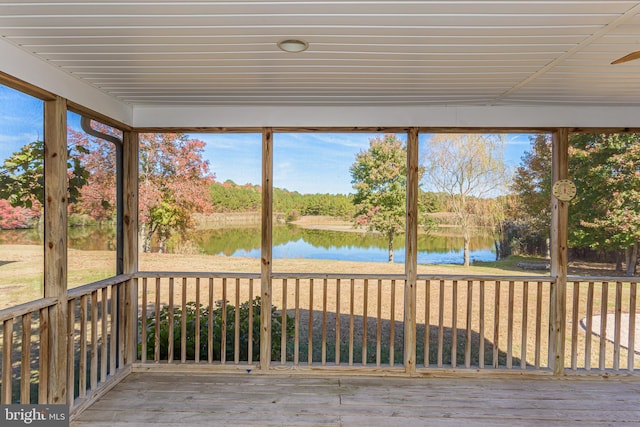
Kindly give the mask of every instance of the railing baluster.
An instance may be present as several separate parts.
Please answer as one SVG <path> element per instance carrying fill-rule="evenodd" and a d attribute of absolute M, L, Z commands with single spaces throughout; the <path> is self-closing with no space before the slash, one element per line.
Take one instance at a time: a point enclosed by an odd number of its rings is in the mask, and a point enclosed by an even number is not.
<path fill-rule="evenodd" d="M 213 333 L 214 317 L 213 312 L 214 301 L 214 278 L 210 277 L 208 284 L 208 320 L 207 327 L 208 325 L 207 338 L 207 359 L 209 364 L 213 363 L 214 355 L 214 337 Z M 249 328 L 249 333 L 252 334 L 252 328 Z M 250 358 L 252 353 L 250 352 Z M 252 307 L 249 309 L 252 310 Z M 252 325 L 252 322 L 249 323 Z"/>
<path fill-rule="evenodd" d="M 80 299 L 80 350 L 79 369 L 78 373 L 79 377 L 79 397 L 82 398 L 86 397 L 87 385 L 86 383 L 87 379 L 87 316 L 87 295 L 82 295 Z"/>
<path fill-rule="evenodd" d="M 27 313 L 22 316 L 22 323 L 21 327 L 22 331 L 21 344 L 21 355 L 20 378 L 20 404 L 30 404 L 30 367 L 31 341 L 32 317 L 31 313 Z"/>
<path fill-rule="evenodd" d="M 48 400 L 49 366 L 49 359 L 50 349 L 48 345 L 43 345 L 48 341 L 50 323 L 49 320 L 49 307 L 39 309 L 39 348 L 38 401 L 39 404 L 46 404 Z M 73 359 L 73 328 L 69 326 L 69 320 L 68 322 L 67 339 L 71 341 L 71 345 L 67 344 L 67 360 Z M 70 404 L 73 399 L 73 380 L 68 385 L 67 400 L 67 404 Z M 73 311 L 68 311 L 68 317 L 73 325 L 74 320 Z M 67 371 L 73 371 L 73 363 L 67 365 Z M 72 302 L 67 302 L 69 308 Z"/>
<path fill-rule="evenodd" d="M 282 297 L 281 320 L 281 342 L 280 346 L 281 352 L 281 363 L 284 364 L 287 362 L 287 301 L 288 283 L 286 277 L 282 283 Z"/>
<path fill-rule="evenodd" d="M 473 297 L 472 299 L 473 291 L 473 281 L 468 279 L 467 284 L 467 303 L 466 324 L 465 347 L 465 367 L 469 368 L 471 364 L 471 352 L 472 342 L 471 338 L 472 332 L 472 315 Z"/>
<path fill-rule="evenodd" d="M 98 291 L 96 290 L 91 293 L 91 334 L 90 338 L 91 344 L 91 354 L 90 377 L 90 384 L 91 390 L 95 390 L 97 388 L 98 378 L 98 348 L 97 344 L 98 340 Z"/>
<path fill-rule="evenodd" d="M 248 320 L 248 359 L 247 363 L 250 365 L 253 361 L 252 356 L 253 358 L 253 318 L 254 314 L 253 309 L 253 294 L 254 292 L 253 287 L 254 285 L 253 278 L 249 278 L 249 297 Z"/>
<path fill-rule="evenodd" d="M 14 319 L 10 318 L 3 322 L 3 342 L 2 375 L 2 389 L 1 398 L 2 404 L 12 404 L 12 359 L 13 351 Z"/>
<path fill-rule="evenodd" d="M 594 293 L 594 282 L 589 282 L 588 285 L 586 307 L 586 320 L 585 343 L 585 368 L 587 371 L 591 370 L 592 335 L 593 319 Z"/>
<path fill-rule="evenodd" d="M 424 342 L 424 366 L 429 368 L 430 364 L 430 315 L 431 311 L 430 307 L 431 303 L 431 280 L 427 279 L 425 282 L 425 318 L 424 325 L 425 323 Z"/>
<path fill-rule="evenodd" d="M 295 313 L 294 336 L 294 365 L 299 366 L 299 351 L 300 329 L 300 279 L 296 277 L 295 284 Z"/>
<path fill-rule="evenodd" d="M 479 285 L 479 368 L 484 370 L 485 364 L 485 299 L 485 280 L 480 280 Z"/>
<path fill-rule="evenodd" d="M 201 344 L 200 335 L 201 329 L 200 324 L 201 320 L 201 316 L 200 309 L 201 311 L 200 294 L 200 278 L 197 276 L 195 284 L 195 322 L 195 338 L 194 361 L 196 364 L 200 364 L 200 348 Z"/>
<path fill-rule="evenodd" d="M 183 276 L 182 280 L 181 295 L 181 316 L 180 320 L 181 328 L 180 347 L 181 345 L 180 360 L 182 364 L 186 363 L 186 356 L 187 350 L 186 346 L 187 342 L 187 302 L 187 278 Z"/>
<path fill-rule="evenodd" d="M 160 326 L 161 296 L 161 278 L 157 277 L 155 281 L 156 288 L 155 311 L 154 337 L 154 361 L 159 364 L 160 358 Z"/>
<path fill-rule="evenodd" d="M 69 299 L 68 303 L 67 335 L 67 404 L 71 406 L 75 397 L 75 313 L 76 299 Z M 38 403 L 47 403 L 41 401 Z M 41 341 L 42 339 L 42 333 L 41 335 Z"/>
<path fill-rule="evenodd" d="M 364 279 L 363 298 L 363 319 L 362 342 L 362 364 L 364 367 L 367 363 L 367 343 L 368 321 L 368 299 L 369 283 L 368 279 Z"/>
<path fill-rule="evenodd" d="M 100 300 L 101 308 L 101 341 L 100 345 L 101 355 L 101 382 L 105 382 L 107 380 L 108 364 L 108 350 L 107 317 L 107 311 L 108 291 L 106 287 L 101 289 L 101 302 Z M 143 323 L 142 329 L 146 332 L 146 323 Z M 146 345 L 146 340 L 143 340 L 143 345 Z M 147 319 L 143 317 L 143 322 Z M 146 350 L 142 353 L 146 355 Z"/>
<path fill-rule="evenodd" d="M 494 323 L 493 346 L 493 367 L 498 369 L 499 363 L 499 348 L 500 326 L 500 290 L 501 284 L 500 280 L 495 280 L 495 291 L 494 306 L 495 310 L 494 317 Z"/>
<path fill-rule="evenodd" d="M 607 330 L 606 332 L 607 325 L 608 303 L 608 282 L 602 282 L 601 303 L 601 319 L 599 354 L 599 369 L 603 371 L 606 367 L 606 350 Z"/>
<path fill-rule="evenodd" d="M 350 329 L 349 338 L 349 366 L 353 366 L 354 350 L 354 305 L 355 283 L 355 279 L 351 278 L 350 281 L 350 312 L 349 316 L 350 320 L 349 331 Z"/>
<path fill-rule="evenodd" d="M 629 312 L 628 347 L 627 368 L 630 372 L 634 372 L 635 350 L 635 342 L 636 320 L 636 306 L 637 284 L 638 283 L 634 282 L 630 284 L 630 293 Z"/>
<path fill-rule="evenodd" d="M 444 280 L 440 280 L 438 315 L 438 344 L 437 363 L 437 367 L 440 368 L 443 366 L 443 354 L 444 332 L 444 296 L 445 282 Z"/>
<path fill-rule="evenodd" d="M 522 285 L 523 292 L 522 325 L 521 350 L 521 369 L 526 370 L 527 360 L 528 334 L 528 320 L 529 294 L 529 286 L 528 281 L 524 281 Z"/>
<path fill-rule="evenodd" d="M 341 280 L 339 277 L 336 282 L 336 307 L 335 330 L 335 362 L 336 366 L 340 365 L 341 361 L 341 297 Z"/>
<path fill-rule="evenodd" d="M 571 338 L 572 336 L 571 345 L 571 369 L 575 371 L 577 368 L 578 339 L 579 309 L 580 281 L 573 281 L 573 294 L 572 321 Z"/>
<path fill-rule="evenodd" d="M 308 365 L 311 365 L 313 361 L 313 302 L 314 284 L 314 280 L 312 277 L 309 281 L 309 297 L 308 320 L 308 342 L 307 361 Z"/>
<path fill-rule="evenodd" d="M 328 288 L 327 278 L 324 278 L 323 281 L 322 306 L 322 320 L 321 331 L 322 335 L 321 352 L 321 362 L 322 366 L 326 366 L 327 346 L 327 294 Z"/>
<path fill-rule="evenodd" d="M 221 364 L 226 364 L 226 354 L 227 322 L 227 280 L 225 276 L 222 281 L 221 320 L 221 338 L 220 336 L 221 344 L 221 353 L 220 358 Z"/>
<path fill-rule="evenodd" d="M 457 300 L 458 292 L 458 281 L 453 279 L 452 286 L 452 315 L 451 338 L 451 359 L 450 363 L 452 368 L 457 368 L 457 334 L 458 336 L 457 327 L 457 318 L 458 304 Z"/>
<path fill-rule="evenodd" d="M 235 284 L 235 302 L 234 325 L 234 364 L 239 364 L 240 360 L 240 279 L 236 277 Z"/>
<path fill-rule="evenodd" d="M 614 336 L 614 344 L 613 365 L 613 369 L 617 371 L 619 370 L 620 355 L 621 343 L 621 326 L 622 304 L 622 282 L 618 281 L 616 283 L 615 306 L 615 313 Z"/>
<path fill-rule="evenodd" d="M 389 366 L 392 367 L 394 366 L 395 346 L 395 315 L 396 293 L 396 288 L 397 284 L 395 279 L 391 281 L 391 290 L 390 288 L 391 296 L 390 320 L 389 355 Z"/>
<path fill-rule="evenodd" d="M 506 365 L 509 370 L 513 367 L 513 347 L 515 324 L 515 316 L 514 312 L 515 300 L 515 282 L 512 280 L 510 280 L 508 290 L 508 310 L 507 333 L 507 356 Z"/>
<path fill-rule="evenodd" d="M 168 318 L 168 355 L 167 359 L 168 363 L 172 363 L 174 356 L 174 278 L 170 276 L 169 281 L 169 304 L 168 311 L 169 309 Z"/>
<path fill-rule="evenodd" d="M 536 319 L 535 342 L 535 360 L 534 364 L 536 369 L 540 369 L 541 365 L 541 348 L 542 316 L 542 301 L 543 282 L 537 282 L 536 307 Z"/>
<path fill-rule="evenodd" d="M 376 366 L 380 368 L 381 362 L 381 354 L 382 332 L 382 281 L 378 279 L 377 284 L 377 305 L 376 328 Z"/>
<path fill-rule="evenodd" d="M 141 328 L 140 332 L 141 336 L 141 346 L 140 357 L 141 363 L 146 363 L 147 359 L 147 306 L 148 292 L 147 279 L 145 276 L 142 280 L 142 289 L 141 320 Z"/>

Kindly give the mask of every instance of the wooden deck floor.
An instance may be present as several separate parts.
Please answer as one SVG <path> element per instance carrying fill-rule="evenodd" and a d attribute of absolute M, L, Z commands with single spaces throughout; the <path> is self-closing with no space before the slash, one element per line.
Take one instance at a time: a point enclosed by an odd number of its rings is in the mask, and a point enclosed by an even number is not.
<path fill-rule="evenodd" d="M 71 423 L 72 427 L 237 426 L 466 426 L 584 426 L 640 425 L 640 378 L 581 378 L 557 379 L 549 377 L 531 378 L 510 377 L 438 378 L 358 377 L 351 376 L 333 377 L 245 374 L 224 374 L 198 375 L 155 373 L 133 373 Z"/>

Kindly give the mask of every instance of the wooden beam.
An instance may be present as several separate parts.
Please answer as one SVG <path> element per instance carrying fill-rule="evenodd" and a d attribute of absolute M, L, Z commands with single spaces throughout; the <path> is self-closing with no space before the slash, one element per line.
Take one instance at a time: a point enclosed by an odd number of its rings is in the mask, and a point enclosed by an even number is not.
<path fill-rule="evenodd" d="M 0 84 L 7 86 L 24 93 L 42 100 L 45 101 L 53 101 L 57 98 L 54 94 L 10 75 L 0 71 Z"/>
<path fill-rule="evenodd" d="M 262 135 L 262 202 L 261 267 L 261 317 L 260 322 L 261 326 L 260 331 L 260 368 L 265 371 L 269 369 L 271 358 L 271 282 L 272 260 L 272 225 L 273 217 L 272 213 L 273 177 L 273 132 L 271 128 L 264 128 Z"/>
<path fill-rule="evenodd" d="M 551 317 L 550 364 L 553 369 L 554 375 L 564 375 L 564 367 L 566 312 L 566 294 L 568 251 L 568 202 L 558 200 L 552 194 L 551 201 L 551 276 L 556 279 L 551 290 L 551 305 L 550 309 Z M 562 128 L 557 130 L 553 133 L 552 148 L 552 184 L 559 180 L 568 178 L 568 129 Z"/>
<path fill-rule="evenodd" d="M 67 191 L 68 186 L 67 169 L 67 111 L 66 100 L 57 96 L 55 100 L 46 101 L 44 105 L 44 171 L 45 188 L 44 213 L 44 298 L 58 298 L 58 303 L 50 308 L 49 361 L 48 402 L 54 404 L 62 404 L 67 402 L 67 342 L 67 232 Z"/>
<path fill-rule="evenodd" d="M 418 155 L 418 131 L 415 127 L 408 131 L 407 150 L 407 181 L 406 204 L 406 231 L 405 270 L 406 277 L 405 281 L 404 340 L 404 361 L 405 369 L 408 374 L 415 374 L 416 364 L 416 303 L 417 271 L 417 247 L 418 213 L 419 162 Z"/>
<path fill-rule="evenodd" d="M 122 255 L 122 272 L 117 273 L 132 274 L 137 273 L 138 265 L 138 189 L 139 133 L 125 131 L 123 135 L 122 160 L 122 207 L 117 207 L 122 210 L 122 231 L 119 238 L 123 240 Z M 131 278 L 126 285 L 125 313 L 125 332 L 126 336 L 125 343 L 126 347 L 125 354 L 125 365 L 133 363 L 137 358 L 138 291 L 136 278 Z"/>

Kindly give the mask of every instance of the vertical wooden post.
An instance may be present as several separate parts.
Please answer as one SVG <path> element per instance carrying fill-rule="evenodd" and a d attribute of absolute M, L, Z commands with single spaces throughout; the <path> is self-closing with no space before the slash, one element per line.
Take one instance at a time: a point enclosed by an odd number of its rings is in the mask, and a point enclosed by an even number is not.
<path fill-rule="evenodd" d="M 271 282 L 272 260 L 272 223 L 273 219 L 272 215 L 273 175 L 273 133 L 271 128 L 264 128 L 262 135 L 262 205 L 261 228 L 262 232 L 261 237 L 261 307 L 260 322 L 261 326 L 260 333 L 260 368 L 266 370 L 269 368 L 271 359 Z"/>
<path fill-rule="evenodd" d="M 122 219 L 123 227 L 122 233 L 123 245 L 123 260 L 122 273 L 129 274 L 137 272 L 138 268 L 138 202 L 139 134 L 135 132 L 126 131 L 123 136 L 122 159 Z M 124 329 L 126 338 L 124 363 L 129 364 L 137 360 L 137 326 L 138 300 L 137 279 L 132 279 L 127 283 L 125 303 L 125 324 Z"/>
<path fill-rule="evenodd" d="M 554 375 L 564 375 L 564 369 L 566 310 L 566 294 L 568 251 L 568 202 L 560 201 L 551 195 L 551 276 L 556 279 L 551 291 L 551 336 L 549 342 L 550 365 L 553 369 Z M 568 129 L 562 128 L 557 130 L 553 133 L 552 148 L 552 183 L 562 179 L 568 179 Z"/>
<path fill-rule="evenodd" d="M 67 393 L 72 384 L 67 385 L 67 311 L 67 193 L 68 189 L 67 168 L 67 107 L 66 100 L 57 96 L 55 100 L 46 101 L 44 105 L 44 178 L 45 182 L 44 201 L 44 296 L 58 298 L 57 304 L 51 307 L 49 314 L 50 323 L 48 344 L 49 354 L 48 402 L 54 404 L 63 404 L 67 402 Z M 45 341 L 41 345 L 48 345 Z"/>
<path fill-rule="evenodd" d="M 411 128 L 408 133 L 407 148 L 407 177 L 406 210 L 405 276 L 404 331 L 404 358 L 405 372 L 409 374 L 415 373 L 416 367 L 416 308 L 417 266 L 417 242 L 418 220 L 418 189 L 419 185 L 418 132 L 417 128 Z"/>

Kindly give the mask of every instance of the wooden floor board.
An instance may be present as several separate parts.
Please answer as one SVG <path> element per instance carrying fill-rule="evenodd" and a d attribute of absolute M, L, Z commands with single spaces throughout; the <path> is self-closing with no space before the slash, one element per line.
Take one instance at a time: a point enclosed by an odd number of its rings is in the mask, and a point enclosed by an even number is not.
<path fill-rule="evenodd" d="M 640 378 L 631 377 L 611 378 L 569 378 L 559 379 L 547 377 L 525 378 L 520 377 L 488 378 L 484 377 L 400 378 L 353 376 L 308 377 L 297 375 L 226 374 L 194 375 L 146 372 L 131 374 L 70 423 L 72 427 L 233 426 L 432 426 L 551 426 L 623 426 L 640 425 Z"/>

